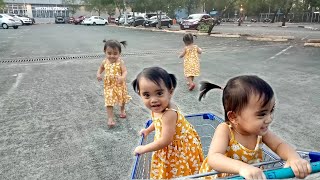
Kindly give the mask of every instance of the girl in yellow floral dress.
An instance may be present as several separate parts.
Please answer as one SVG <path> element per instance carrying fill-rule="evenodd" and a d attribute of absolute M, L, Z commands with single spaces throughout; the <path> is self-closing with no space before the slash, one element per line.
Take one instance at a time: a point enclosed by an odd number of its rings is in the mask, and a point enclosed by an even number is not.
<path fill-rule="evenodd" d="M 184 74 L 187 80 L 187 82 L 190 91 L 194 89 L 195 88 L 194 77 L 199 76 L 200 74 L 200 64 L 198 54 L 201 54 L 202 52 L 201 48 L 194 44 L 193 37 L 194 36 L 196 36 L 189 33 L 187 34 L 185 34 L 183 38 L 183 42 L 185 43 L 185 47 L 182 53 L 179 57 L 181 58 L 184 57 Z"/>
<path fill-rule="evenodd" d="M 273 119 L 273 114 L 275 106 L 275 99 L 273 90 L 269 84 L 257 76 L 238 76 L 233 78 L 228 81 L 226 87 L 222 88 L 214 84 L 207 82 L 201 82 L 199 101 L 210 90 L 216 88 L 223 89 L 223 103 L 225 115 L 225 122 L 218 125 L 213 136 L 208 155 L 201 167 L 200 174 L 214 170 L 222 173 L 217 177 L 225 177 L 234 174 L 239 174 L 246 179 L 267 179 L 261 168 L 249 165 L 263 161 L 262 145 L 265 144 L 282 159 L 286 161 L 286 167 L 291 166 L 296 177 L 303 178 L 310 174 L 311 170 L 310 164 L 306 160 L 302 159 L 296 151 L 288 144 L 270 130 L 269 126 Z"/>
<path fill-rule="evenodd" d="M 204 158 L 203 157 L 202 147 L 199 136 L 193 127 L 185 118 L 178 109 L 177 106 L 170 102 L 177 83 L 175 76 L 173 74 L 169 74 L 163 69 L 159 67 L 151 67 L 143 70 L 132 83 L 134 89 L 141 97 L 146 107 L 150 109 L 153 121 L 151 125 L 146 129 L 141 130 L 140 133 L 146 136 L 151 132 L 155 131 L 154 141 L 146 145 L 136 147 L 134 151 L 135 154 L 143 154 L 149 152 L 153 152 L 151 165 L 150 176 L 151 179 L 168 179 L 190 175 L 197 174 Z"/>
<path fill-rule="evenodd" d="M 113 106 L 119 103 L 120 107 L 120 118 L 126 118 L 125 105 L 130 99 L 131 97 L 128 95 L 126 83 L 127 70 L 123 60 L 120 59 L 121 49 L 121 44 L 126 47 L 126 41 L 119 42 L 115 40 L 111 40 L 105 41 L 104 39 L 104 51 L 106 55 L 106 59 L 102 61 L 102 62 L 98 69 L 97 73 L 97 77 L 98 81 L 102 81 L 101 73 L 105 70 L 104 84 L 104 88 L 105 104 L 108 117 L 108 126 L 111 127 L 115 126 L 113 110 Z"/>

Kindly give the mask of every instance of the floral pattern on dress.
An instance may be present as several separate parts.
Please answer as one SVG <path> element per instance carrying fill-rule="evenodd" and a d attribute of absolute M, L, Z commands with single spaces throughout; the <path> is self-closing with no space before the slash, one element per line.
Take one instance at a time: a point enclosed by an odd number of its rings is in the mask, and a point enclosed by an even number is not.
<path fill-rule="evenodd" d="M 185 176 L 196 174 L 198 173 L 202 163 L 204 159 L 200 138 L 194 128 L 185 118 L 180 112 L 172 109 L 166 109 L 176 111 L 178 115 L 176 126 L 176 133 L 172 142 L 166 147 L 157 151 L 153 152 L 151 164 L 150 177 L 152 179 L 168 179 Z M 155 135 L 154 139 L 155 141 L 161 137 L 162 125 L 162 119 L 152 117 L 155 128 Z"/>
<path fill-rule="evenodd" d="M 119 62 L 111 63 L 107 60 L 106 59 L 104 65 L 105 71 L 104 86 L 105 106 L 113 106 L 117 104 L 119 105 L 123 105 L 124 103 L 128 103 L 131 98 L 128 94 L 125 79 L 121 84 L 117 83 L 117 77 L 122 75 L 121 66 L 121 59 Z"/>
<path fill-rule="evenodd" d="M 193 47 L 189 48 L 186 49 L 186 52 L 184 58 L 184 73 L 185 77 L 195 76 L 199 76 L 200 74 L 200 64 L 198 54 L 198 50 L 197 46 L 194 45 Z"/>
<path fill-rule="evenodd" d="M 261 162 L 263 161 L 263 157 L 262 146 L 263 145 L 262 140 L 262 136 L 258 136 L 257 141 L 257 143 L 254 150 L 249 149 L 245 147 L 235 140 L 231 125 L 228 125 L 230 131 L 231 137 L 230 142 L 229 140 L 228 146 L 226 150 L 225 156 L 229 157 L 233 159 L 240 160 L 243 162 L 250 164 Z M 208 158 L 206 158 L 203 163 L 200 169 L 200 173 L 204 173 L 209 172 L 213 170 L 209 165 L 208 162 Z M 220 174 L 213 176 L 207 177 L 204 179 L 209 179 L 222 178 L 233 175 L 234 174 L 224 173 L 220 173 Z"/>

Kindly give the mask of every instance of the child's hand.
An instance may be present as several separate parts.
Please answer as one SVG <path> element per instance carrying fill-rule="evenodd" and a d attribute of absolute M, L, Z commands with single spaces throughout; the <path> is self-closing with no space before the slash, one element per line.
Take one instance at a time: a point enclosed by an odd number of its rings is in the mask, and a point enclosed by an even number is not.
<path fill-rule="evenodd" d="M 297 178 L 301 178 L 302 179 L 309 175 L 312 172 L 310 163 L 306 160 L 299 157 L 298 158 L 288 159 L 284 167 L 291 167 L 292 170 Z"/>
<path fill-rule="evenodd" d="M 142 129 L 139 133 L 139 135 L 143 135 L 145 138 L 150 132 L 146 129 Z"/>
<path fill-rule="evenodd" d="M 102 78 L 100 74 L 97 74 L 97 80 L 100 81 L 102 80 Z"/>
<path fill-rule="evenodd" d="M 239 174 L 245 178 L 246 180 L 249 179 L 266 179 L 266 177 L 262 170 L 259 168 L 249 165 L 247 166 L 246 166 L 240 169 Z"/>
<path fill-rule="evenodd" d="M 124 80 L 125 79 L 121 76 L 117 76 L 117 82 L 118 84 L 122 84 Z"/>
<path fill-rule="evenodd" d="M 136 147 L 134 151 L 134 155 L 140 155 L 145 153 L 144 150 L 144 146 L 140 146 Z"/>

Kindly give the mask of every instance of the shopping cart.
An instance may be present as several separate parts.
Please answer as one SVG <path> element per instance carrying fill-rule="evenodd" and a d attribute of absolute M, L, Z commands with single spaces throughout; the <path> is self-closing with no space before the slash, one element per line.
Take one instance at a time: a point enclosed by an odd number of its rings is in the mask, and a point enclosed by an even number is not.
<path fill-rule="evenodd" d="M 185 116 L 188 121 L 192 124 L 198 133 L 200 137 L 202 145 L 204 155 L 207 155 L 211 141 L 212 136 L 216 128 L 220 123 L 224 122 L 224 120 L 217 116 L 211 113 L 204 113 L 200 114 L 194 114 Z M 262 166 L 268 179 L 279 179 L 295 177 L 291 169 L 292 168 L 283 168 L 284 163 L 278 156 L 265 146 L 263 148 L 264 158 L 264 162 L 254 164 L 254 166 L 260 167 Z M 151 159 L 152 153 L 147 153 L 142 155 L 136 156 L 135 162 L 132 170 L 131 179 L 150 179 L 150 171 Z M 303 158 L 308 160 L 311 162 L 313 173 L 320 172 L 320 152 L 297 151 Z M 214 171 L 212 172 L 182 177 L 178 179 L 188 179 L 205 177 L 214 175 L 219 173 Z M 145 137 L 141 138 L 140 145 L 144 145 L 152 142 L 154 138 L 154 132 Z M 153 120 L 148 120 L 146 123 L 146 128 L 150 126 Z M 243 177 L 237 176 L 232 176 L 228 178 L 240 179 Z"/>

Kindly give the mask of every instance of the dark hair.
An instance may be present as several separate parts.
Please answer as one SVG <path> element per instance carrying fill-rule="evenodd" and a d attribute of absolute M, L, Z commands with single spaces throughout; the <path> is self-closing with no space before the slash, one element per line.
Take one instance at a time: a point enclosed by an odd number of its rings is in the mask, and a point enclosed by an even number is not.
<path fill-rule="evenodd" d="M 242 76 L 238 76 L 233 78 L 228 81 L 224 89 L 217 85 L 206 82 L 201 82 L 200 92 L 199 101 L 201 101 L 202 97 L 205 97 L 206 93 L 212 89 L 223 89 L 223 95 L 222 100 L 224 108 L 225 114 L 225 121 L 229 121 L 227 115 L 228 111 L 239 112 L 248 104 L 249 98 L 253 95 L 259 95 L 259 101 L 262 97 L 262 107 L 268 104 L 273 97 L 274 93 L 270 85 L 266 82 L 257 76 L 251 75 L 244 75 Z"/>
<path fill-rule="evenodd" d="M 135 92 L 139 94 L 140 89 L 139 88 L 139 80 L 143 77 L 152 81 L 156 84 L 160 86 L 161 81 L 165 84 L 166 88 L 170 90 L 171 89 L 173 88 L 174 89 L 176 88 L 177 82 L 175 75 L 171 74 L 170 75 L 167 71 L 160 67 L 151 67 L 147 68 L 144 68 L 143 71 L 138 74 L 136 78 L 132 83 L 133 88 Z"/>
<path fill-rule="evenodd" d="M 190 33 L 188 33 L 184 35 L 183 38 L 183 42 L 188 45 L 193 43 L 193 37 L 194 35 L 197 39 L 197 36 Z"/>
<path fill-rule="evenodd" d="M 104 52 L 106 51 L 107 47 L 109 47 L 113 49 L 117 48 L 119 51 L 120 54 L 121 52 L 121 43 L 125 48 L 127 44 L 127 43 L 126 41 L 122 41 L 120 42 L 116 40 L 103 40 L 104 46 Z"/>

